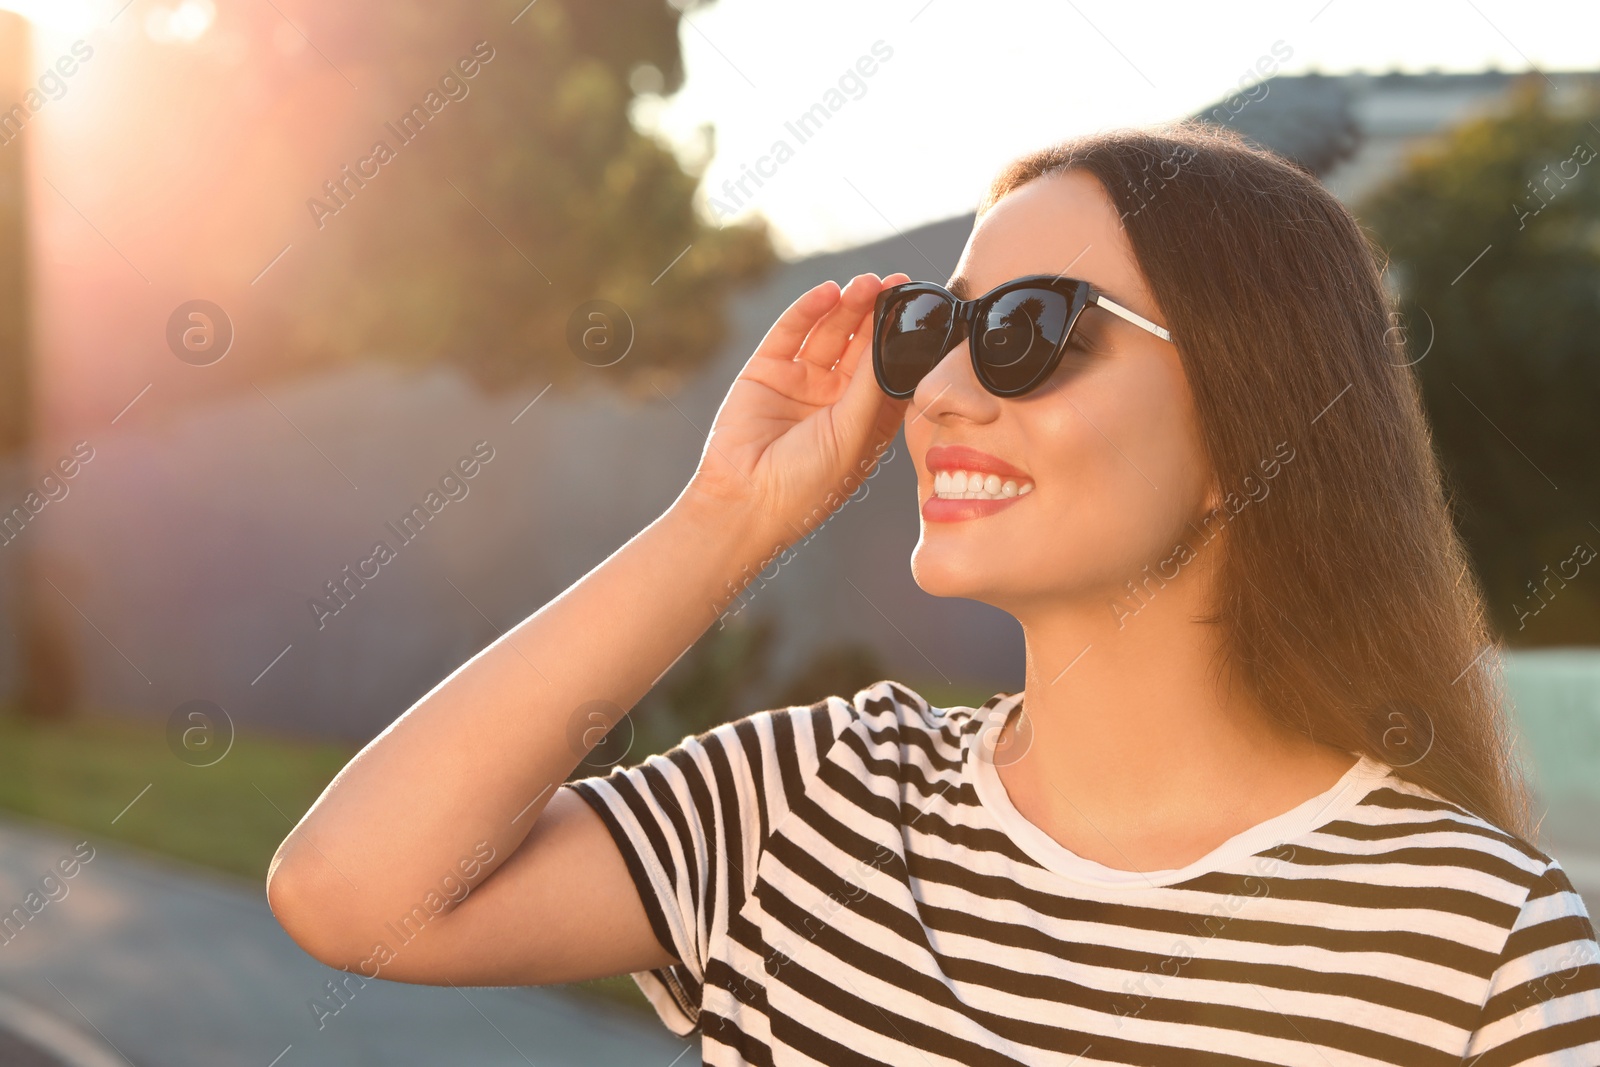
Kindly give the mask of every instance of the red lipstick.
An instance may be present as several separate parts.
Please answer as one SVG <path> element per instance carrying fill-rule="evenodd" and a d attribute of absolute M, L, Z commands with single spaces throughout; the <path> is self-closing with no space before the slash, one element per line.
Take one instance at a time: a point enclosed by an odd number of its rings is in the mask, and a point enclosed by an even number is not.
<path fill-rule="evenodd" d="M 1032 487 L 1033 481 L 1025 471 L 995 456 L 965 445 L 943 445 L 930 448 L 925 457 L 925 467 L 935 478 L 940 471 L 960 471 L 997 476 L 1003 481 L 1016 481 L 1020 487 Z M 924 520 L 930 522 L 957 522 L 991 515 L 1017 504 L 1026 494 L 994 499 L 939 498 L 932 487 L 921 509 Z"/>

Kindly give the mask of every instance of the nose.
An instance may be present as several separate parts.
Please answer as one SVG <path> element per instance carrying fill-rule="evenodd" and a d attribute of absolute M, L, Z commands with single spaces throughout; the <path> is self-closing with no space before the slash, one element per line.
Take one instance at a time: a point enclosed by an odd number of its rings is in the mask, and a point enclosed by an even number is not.
<path fill-rule="evenodd" d="M 908 418 L 926 417 L 936 422 L 951 416 L 958 416 L 981 422 L 991 420 L 998 411 L 999 398 L 988 392 L 977 379 L 972 363 L 969 337 L 962 336 L 959 342 L 950 348 L 936 365 L 920 381 L 912 398 L 914 413 L 908 412 Z"/>

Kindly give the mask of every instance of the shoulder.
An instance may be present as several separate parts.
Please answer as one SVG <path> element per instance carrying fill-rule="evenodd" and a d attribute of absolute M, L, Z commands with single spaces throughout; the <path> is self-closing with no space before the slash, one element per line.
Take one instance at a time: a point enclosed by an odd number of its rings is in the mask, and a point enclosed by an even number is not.
<path fill-rule="evenodd" d="M 807 705 L 794 705 L 760 710 L 686 736 L 668 751 L 645 756 L 632 766 L 617 765 L 608 776 L 585 781 L 613 781 L 627 776 L 659 781 L 676 789 L 715 789 L 719 782 L 752 787 L 769 799 L 794 796 L 805 790 L 826 759 L 841 755 L 836 746 L 843 745 L 872 760 L 892 759 L 903 762 L 919 749 L 942 761 L 958 760 L 969 737 L 984 724 L 984 713 L 1007 694 L 996 695 L 979 707 L 937 707 L 904 683 L 885 678 L 848 694 L 832 694 Z"/>
<path fill-rule="evenodd" d="M 845 749 L 867 763 L 927 762 L 958 765 L 971 738 L 985 723 L 985 713 L 1008 694 L 998 694 L 978 707 L 934 705 L 911 687 L 894 679 L 882 679 L 848 694 L 832 694 L 811 704 L 765 710 L 719 726 L 699 736 L 702 744 L 711 742 L 745 760 L 765 762 L 770 770 L 790 778 L 790 786 L 802 786 L 819 772 L 824 762 L 847 758 Z"/>
<path fill-rule="evenodd" d="M 999 693 L 978 707 L 958 706 L 936 707 L 915 690 L 901 682 L 885 679 L 859 689 L 848 699 L 833 698 L 838 702 L 832 723 L 834 743 L 845 743 L 865 757 L 904 759 L 912 748 L 946 760 L 959 758 L 971 738 L 985 723 L 985 713 L 1007 695 Z"/>
<path fill-rule="evenodd" d="M 1355 808 L 1371 825 L 1387 827 L 1396 832 L 1434 835 L 1434 843 L 1505 857 L 1520 868 L 1533 872 L 1541 870 L 1552 862 L 1552 857 L 1526 838 L 1441 795 L 1426 785 L 1406 777 L 1405 769 L 1384 768 L 1387 773 L 1380 776 Z"/>
<path fill-rule="evenodd" d="M 1388 771 L 1337 824 L 1324 829 L 1362 843 L 1359 851 L 1451 879 L 1447 884 L 1466 885 L 1520 912 L 1543 901 L 1571 913 L 1583 913 L 1584 906 L 1558 859 L 1532 841 L 1444 797 L 1422 784 L 1405 778 L 1404 769 Z M 1454 868 L 1454 875 L 1445 875 L 1446 868 Z"/>
<path fill-rule="evenodd" d="M 841 745 L 870 760 L 905 760 L 910 750 L 919 749 L 946 761 L 959 758 L 965 738 L 983 723 L 978 709 L 966 707 L 936 708 L 909 686 L 886 678 L 847 694 L 832 694 L 807 705 L 798 704 L 753 712 L 685 737 L 669 751 L 643 758 L 636 769 L 652 770 L 694 788 L 715 788 L 719 779 L 750 787 L 765 799 L 781 806 L 808 790 L 825 762 L 842 757 Z M 1000 698 L 995 697 L 982 706 L 987 709 Z"/>

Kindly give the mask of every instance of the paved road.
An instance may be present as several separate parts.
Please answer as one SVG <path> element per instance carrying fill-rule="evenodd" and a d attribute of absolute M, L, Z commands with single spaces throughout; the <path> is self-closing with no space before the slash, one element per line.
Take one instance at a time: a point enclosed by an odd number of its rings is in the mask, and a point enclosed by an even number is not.
<path fill-rule="evenodd" d="M 25 1038 L 78 1042 L 77 1062 L 87 1067 L 98 1044 L 102 1062 L 147 1067 L 338 1067 L 458 1064 L 553 1067 L 611 1065 L 666 1067 L 699 1062 L 691 1047 L 652 1020 L 607 1012 L 566 992 L 530 988 L 457 990 L 372 981 L 354 991 L 341 1011 L 319 1022 L 308 1002 L 326 993 L 325 981 L 341 974 L 304 955 L 273 920 L 262 890 L 193 868 L 173 866 L 81 834 L 0 818 L 0 910 L 10 912 L 85 838 L 94 849 L 93 858 L 53 886 L 53 894 L 25 924 L 0 931 L 0 1057 Z M 19 1052 L 5 1063 L 31 1063 Z M 40 1055 L 40 1067 L 61 1061 Z"/>

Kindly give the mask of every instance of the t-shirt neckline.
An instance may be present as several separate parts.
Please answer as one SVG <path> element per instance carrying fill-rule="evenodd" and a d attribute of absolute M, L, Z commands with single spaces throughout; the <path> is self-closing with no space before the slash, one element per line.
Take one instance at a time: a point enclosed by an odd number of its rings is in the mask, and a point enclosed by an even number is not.
<path fill-rule="evenodd" d="M 1184 867 L 1142 872 L 1113 868 L 1073 853 L 1021 814 L 1013 805 L 992 761 L 983 751 L 990 733 L 997 731 L 1025 694 L 1019 691 L 976 713 L 983 720 L 978 730 L 969 733 L 962 773 L 991 819 L 1027 854 L 1046 869 L 1076 882 L 1108 888 L 1145 888 L 1166 886 L 1226 867 L 1231 862 L 1277 846 L 1337 818 L 1356 805 L 1390 773 L 1393 768 L 1362 753 L 1351 752 L 1359 759 L 1328 789 L 1286 811 L 1247 828 Z"/>

